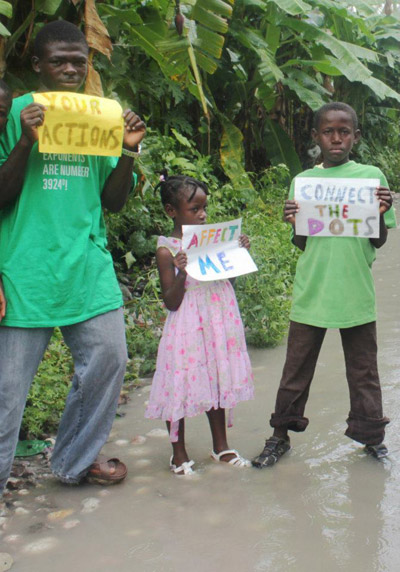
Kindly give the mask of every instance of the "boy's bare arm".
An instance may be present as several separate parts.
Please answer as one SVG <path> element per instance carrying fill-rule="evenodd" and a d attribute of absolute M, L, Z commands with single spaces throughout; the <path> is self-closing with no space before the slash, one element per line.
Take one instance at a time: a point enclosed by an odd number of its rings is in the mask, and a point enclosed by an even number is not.
<path fill-rule="evenodd" d="M 125 204 L 131 188 L 132 182 L 133 158 L 122 154 L 116 167 L 108 178 L 103 189 L 101 197 L 103 206 L 112 212 L 118 212 Z M 145 123 L 132 111 L 128 109 L 124 111 L 123 115 L 125 124 L 123 147 L 129 151 L 133 151 L 145 136 L 146 130 Z"/>
<path fill-rule="evenodd" d="M 299 206 L 296 200 L 286 200 L 284 208 L 284 221 L 288 222 L 292 225 L 294 234 L 292 240 L 293 244 L 303 251 L 305 250 L 307 238 L 306 236 L 300 236 L 296 234 L 295 225 L 295 216 L 299 210 Z"/>
<path fill-rule="evenodd" d="M 22 133 L 19 140 L 5 162 L 0 168 L 0 209 L 12 202 L 18 197 L 22 189 L 26 168 L 32 147 L 38 137 L 37 131 L 37 127 L 43 124 L 45 107 L 39 104 L 32 103 L 21 111 L 21 123 Z"/>
<path fill-rule="evenodd" d="M 384 213 L 388 211 L 392 206 L 393 201 L 393 197 L 391 192 L 388 187 L 379 186 L 376 191 L 376 195 L 379 201 L 380 223 L 380 236 L 377 238 L 371 238 L 369 239 L 375 248 L 379 248 L 384 245 L 387 239 L 388 234 L 388 230 L 385 223 L 384 217 Z"/>

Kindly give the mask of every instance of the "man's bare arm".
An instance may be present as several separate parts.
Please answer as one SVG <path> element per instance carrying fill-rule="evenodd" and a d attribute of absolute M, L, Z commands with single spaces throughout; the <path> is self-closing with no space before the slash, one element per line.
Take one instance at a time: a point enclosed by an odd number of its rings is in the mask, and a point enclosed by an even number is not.
<path fill-rule="evenodd" d="M 122 155 L 119 160 L 117 165 L 106 181 L 101 197 L 103 206 L 112 212 L 118 212 L 125 204 L 131 188 L 132 182 L 133 158 Z M 129 109 L 124 111 L 123 115 L 125 124 L 123 147 L 129 151 L 133 151 L 142 140 L 145 135 L 146 129 L 145 123 L 141 119 L 141 118 Z"/>
<path fill-rule="evenodd" d="M 32 147 L 38 137 L 37 131 L 37 127 L 43 124 L 45 107 L 39 104 L 32 103 L 21 111 L 21 123 L 22 133 L 19 140 L 5 162 L 0 168 L 0 209 L 13 202 L 19 195 L 22 189 L 26 168 Z"/>

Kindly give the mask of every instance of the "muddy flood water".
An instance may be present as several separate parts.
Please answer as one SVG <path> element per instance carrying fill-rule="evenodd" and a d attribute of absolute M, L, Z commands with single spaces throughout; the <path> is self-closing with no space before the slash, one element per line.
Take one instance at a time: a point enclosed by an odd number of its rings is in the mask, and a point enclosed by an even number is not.
<path fill-rule="evenodd" d="M 2 522 L 0 551 L 12 555 L 12 572 L 108 572 L 113 569 L 122 572 L 212 572 L 349 571 L 399 572 L 400 566 L 400 234 L 398 230 L 390 233 L 389 243 L 379 253 L 374 267 L 379 313 L 378 325 L 381 375 L 386 415 L 391 418 L 386 440 L 391 455 L 381 463 L 367 456 L 360 446 L 344 436 L 349 405 L 339 333 L 330 331 L 323 346 L 306 413 L 311 420 L 307 432 L 292 436 L 292 449 L 276 466 L 262 470 L 234 468 L 213 462 L 209 457 L 211 444 L 206 415 L 187 422 L 188 451 L 196 462 L 197 476 L 189 478 L 175 478 L 168 470 L 170 450 L 164 426 L 158 421 L 144 420 L 143 414 L 149 386 L 138 390 L 125 408 L 126 416 L 117 420 L 105 452 L 121 457 L 128 464 L 129 476 L 123 485 L 105 488 L 88 485 L 66 488 L 50 478 L 21 499 L 21 510 Z M 240 404 L 235 411 L 234 426 L 229 432 L 229 443 L 249 458 L 258 453 L 270 431 L 267 425 L 284 361 L 285 349 L 284 345 L 274 349 L 251 351 L 256 383 L 256 400 Z"/>

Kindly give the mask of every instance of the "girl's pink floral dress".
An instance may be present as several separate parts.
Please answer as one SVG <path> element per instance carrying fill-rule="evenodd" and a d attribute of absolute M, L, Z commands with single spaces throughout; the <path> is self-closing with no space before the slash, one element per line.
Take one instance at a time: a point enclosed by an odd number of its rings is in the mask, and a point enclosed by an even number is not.
<path fill-rule="evenodd" d="M 156 370 L 153 380 L 150 397 L 145 416 L 149 418 L 160 418 L 174 424 L 182 418 L 191 417 L 218 407 L 232 409 L 238 402 L 253 399 L 253 377 L 246 345 L 242 321 L 233 288 L 229 280 L 206 282 L 197 281 L 188 275 L 185 286 L 186 291 L 181 304 L 177 311 L 168 312 L 158 351 Z M 165 247 L 175 256 L 181 249 L 181 240 L 176 238 L 167 238 L 160 236 L 156 248 Z M 174 433 L 171 429 L 171 441 Z"/>

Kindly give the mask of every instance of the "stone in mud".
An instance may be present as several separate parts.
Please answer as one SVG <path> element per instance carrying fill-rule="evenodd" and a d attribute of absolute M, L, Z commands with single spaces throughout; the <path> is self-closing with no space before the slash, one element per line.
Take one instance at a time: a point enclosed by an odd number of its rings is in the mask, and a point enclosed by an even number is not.
<path fill-rule="evenodd" d="M 151 449 L 150 449 L 146 447 L 134 447 L 136 448 L 129 449 L 128 454 L 131 456 L 142 457 L 140 456 L 151 454 Z"/>
<path fill-rule="evenodd" d="M 128 445 L 129 441 L 126 439 L 119 439 L 114 442 L 115 445 L 120 446 L 124 446 Z"/>
<path fill-rule="evenodd" d="M 57 544 L 56 538 L 50 537 L 46 537 L 41 539 L 34 542 L 28 544 L 22 548 L 24 553 L 36 554 L 45 552 L 54 548 Z"/>
<path fill-rule="evenodd" d="M 18 515 L 23 516 L 29 514 L 30 512 L 29 510 L 21 506 L 18 506 L 15 510 L 15 514 Z"/>
<path fill-rule="evenodd" d="M 0 572 L 4 572 L 9 570 L 12 567 L 13 563 L 13 559 L 10 554 L 6 553 L 0 553 Z"/>
<path fill-rule="evenodd" d="M 49 528 L 45 523 L 41 522 L 36 522 L 32 524 L 31 524 L 28 529 L 29 533 L 35 534 L 36 533 L 43 530 L 44 529 Z"/>
<path fill-rule="evenodd" d="M 10 477 L 9 478 L 6 485 L 8 489 L 15 490 L 19 489 L 24 487 L 25 484 L 23 479 L 22 478 Z"/>
<path fill-rule="evenodd" d="M 21 540 L 21 535 L 13 534 L 15 535 L 8 535 L 5 537 L 4 537 L 3 541 L 10 543 L 15 543 Z"/>
<path fill-rule="evenodd" d="M 143 533 L 143 530 L 137 529 L 132 529 L 124 533 L 128 536 L 134 536 L 132 537 L 138 536 Z"/>
<path fill-rule="evenodd" d="M 82 501 L 82 513 L 90 513 L 96 510 L 100 504 L 100 500 L 96 498 L 90 497 L 88 497 Z"/>
<path fill-rule="evenodd" d="M 135 475 L 132 479 L 134 482 L 138 484 L 149 483 L 153 481 L 154 481 L 154 476 L 148 475 Z"/>
<path fill-rule="evenodd" d="M 154 437 L 167 437 L 168 435 L 168 431 L 165 429 L 155 428 L 157 429 L 152 429 L 151 431 L 147 433 L 147 436 Z"/>
<path fill-rule="evenodd" d="M 63 524 L 63 528 L 67 529 L 71 529 L 75 527 L 80 524 L 80 521 L 77 519 L 70 519 L 72 520 L 65 521 Z"/>
<path fill-rule="evenodd" d="M 131 444 L 134 445 L 141 445 L 145 443 L 146 439 L 146 437 L 141 435 L 138 435 L 131 439 Z"/>
<path fill-rule="evenodd" d="M 74 510 L 72 509 L 64 509 L 66 510 L 61 510 L 49 513 L 47 516 L 47 519 L 52 522 L 62 520 L 73 514 Z"/>
<path fill-rule="evenodd" d="M 152 490 L 148 487 L 144 486 L 139 488 L 135 491 L 135 494 L 140 495 L 145 495 L 150 493 L 151 491 Z"/>
<path fill-rule="evenodd" d="M 135 464 L 137 468 L 144 468 L 151 465 L 152 461 L 149 459 L 138 459 Z"/>

